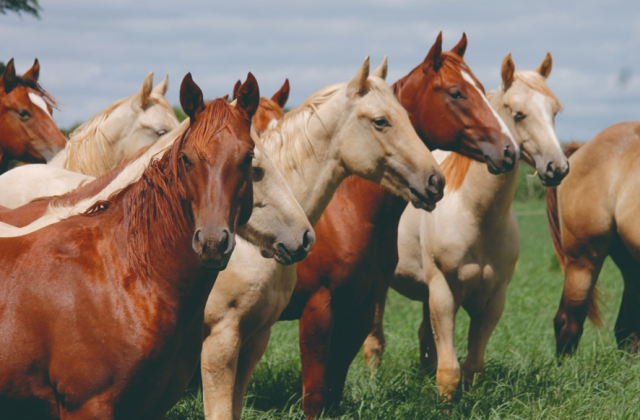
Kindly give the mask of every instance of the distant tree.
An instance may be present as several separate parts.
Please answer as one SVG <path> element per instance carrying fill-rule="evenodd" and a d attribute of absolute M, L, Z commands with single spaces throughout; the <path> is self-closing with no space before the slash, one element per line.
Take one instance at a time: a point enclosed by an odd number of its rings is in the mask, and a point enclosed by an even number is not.
<path fill-rule="evenodd" d="M 38 0 L 0 0 L 0 13 L 5 15 L 8 11 L 18 13 L 20 16 L 23 12 L 31 15 L 36 18 L 40 18 L 39 13 L 41 9 Z"/>

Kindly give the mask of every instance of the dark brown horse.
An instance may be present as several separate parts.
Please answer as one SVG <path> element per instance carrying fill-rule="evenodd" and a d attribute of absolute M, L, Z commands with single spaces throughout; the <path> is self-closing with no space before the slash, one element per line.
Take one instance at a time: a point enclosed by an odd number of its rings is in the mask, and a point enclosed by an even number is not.
<path fill-rule="evenodd" d="M 349 367 L 371 329 L 376 301 L 381 294 L 386 295 L 390 280 L 398 261 L 396 242 L 398 223 L 407 203 L 373 183 L 351 176 L 340 186 L 316 227 L 317 241 L 307 259 L 298 264 L 298 281 L 293 297 L 281 320 L 299 319 L 303 383 L 303 407 L 308 417 L 313 417 L 326 408 L 339 403 Z M 428 148 L 453 150 L 485 163 L 492 174 L 512 170 L 518 158 L 518 149 L 502 120 L 493 111 L 484 94 L 484 89 L 463 60 L 467 44 L 466 36 L 449 52 L 442 52 L 442 34 L 439 34 L 425 60 L 393 86 L 398 99 L 408 112 L 415 129 Z"/>
<path fill-rule="evenodd" d="M 284 117 L 284 113 L 283 109 L 288 99 L 290 91 L 289 79 L 285 79 L 285 81 L 281 88 L 270 98 L 262 97 L 260 99 L 260 105 L 252 120 L 252 126 L 256 131 L 259 134 L 269 128 L 273 127 L 280 120 Z M 232 97 L 235 101 L 237 94 L 240 84 L 240 80 L 238 80 L 235 85 Z"/>
<path fill-rule="evenodd" d="M 597 327 L 602 325 L 597 303 L 598 297 L 596 283 L 605 258 L 609 255 L 621 271 L 624 281 L 624 290 L 618 317 L 615 326 L 615 334 L 618 345 L 634 353 L 638 351 L 640 344 L 640 282 L 638 278 L 640 271 L 640 223 L 638 219 L 638 203 L 637 194 L 640 189 L 640 172 L 637 167 L 640 156 L 640 122 L 624 122 L 608 127 L 584 145 L 576 144 L 569 145 L 565 152 L 570 158 L 571 171 L 559 187 L 547 190 L 547 214 L 556 252 L 565 277 L 563 292 L 554 323 L 556 339 L 556 350 L 558 354 L 570 355 L 576 352 L 585 321 L 588 316 Z"/>
<path fill-rule="evenodd" d="M 4 72 L 0 79 L 0 174 L 6 171 L 10 162 L 15 159 L 25 162 L 36 163 L 45 163 L 66 146 L 66 139 L 57 127 L 51 115 L 52 107 L 56 105 L 55 99 L 42 88 L 38 82 L 40 67 L 37 58 L 31 69 L 22 76 L 17 76 L 12 58 L 8 63 Z"/>
<path fill-rule="evenodd" d="M 86 211 L 27 235 L 15 238 L 0 238 L 0 285 L 3 291 L 0 302 L 0 411 L 3 417 L 14 419 L 162 418 L 181 396 L 195 368 L 201 350 L 204 306 L 219 270 L 225 267 L 233 249 L 236 227 L 248 220 L 252 209 L 251 165 L 254 145 L 249 133 L 251 119 L 259 102 L 258 86 L 251 73 L 241 89 L 237 106 L 233 107 L 221 99 L 204 104 L 201 91 L 188 74 L 183 81 L 180 94 L 182 107 L 191 119 L 190 129 L 145 170 L 141 178 Z"/>

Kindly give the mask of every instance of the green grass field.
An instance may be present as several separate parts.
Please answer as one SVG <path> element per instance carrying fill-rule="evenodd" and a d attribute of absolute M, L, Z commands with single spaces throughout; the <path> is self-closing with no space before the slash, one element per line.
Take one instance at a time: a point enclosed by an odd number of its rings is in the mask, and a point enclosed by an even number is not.
<path fill-rule="evenodd" d="M 547 227 L 543 201 L 515 202 L 521 230 L 521 254 L 509 292 L 505 312 L 488 346 L 485 377 L 468 391 L 459 391 L 451 403 L 443 403 L 438 397 L 433 378 L 421 371 L 418 356 L 417 330 L 421 321 L 421 306 L 391 291 L 384 325 L 388 343 L 382 367 L 372 377 L 360 354 L 351 367 L 342 404 L 329 418 L 354 419 L 457 419 L 480 418 L 559 419 L 640 419 L 640 358 L 617 350 L 612 330 L 621 298 L 622 280 L 612 261 L 607 261 L 599 281 L 603 294 L 605 327 L 599 331 L 587 322 L 577 356 L 559 366 L 555 357 L 555 345 L 552 321 L 558 306 L 564 279 L 556 261 Z M 252 379 L 245 402 L 244 419 L 302 419 L 300 366 L 297 322 L 280 322 L 274 328 L 270 344 Z M 197 390 L 193 390 L 170 412 L 169 419 L 203 419 L 201 398 Z M 466 337 L 468 318 L 462 310 L 457 317 L 456 340 L 458 355 L 462 362 L 466 354 Z"/>

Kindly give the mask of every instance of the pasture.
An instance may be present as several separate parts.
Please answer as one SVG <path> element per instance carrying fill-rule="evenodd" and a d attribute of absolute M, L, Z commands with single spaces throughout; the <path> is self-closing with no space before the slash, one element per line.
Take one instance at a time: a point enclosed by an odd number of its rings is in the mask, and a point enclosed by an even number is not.
<path fill-rule="evenodd" d="M 484 378 L 470 390 L 462 392 L 460 387 L 451 403 L 440 401 L 433 378 L 423 373 L 419 364 L 417 333 L 421 318 L 421 304 L 407 300 L 391 289 L 385 317 L 385 331 L 388 342 L 382 366 L 372 377 L 360 354 L 351 367 L 342 406 L 327 418 L 356 419 L 433 419 L 502 418 L 541 419 L 591 418 L 625 419 L 640 418 L 640 359 L 617 350 L 612 329 L 616 318 L 622 291 L 622 281 L 616 267 L 608 259 L 598 283 L 603 292 L 602 311 L 606 327 L 598 331 L 588 321 L 577 355 L 559 365 L 555 356 L 555 343 L 552 323 L 562 291 L 563 276 L 555 258 L 547 224 L 538 181 L 533 186 L 524 175 L 530 171 L 521 170 L 515 205 L 521 233 L 521 253 L 509 291 L 505 312 L 489 343 Z M 257 367 L 248 390 L 242 419 L 303 419 L 301 373 L 298 343 L 298 321 L 276 323 L 267 351 Z M 204 419 L 200 390 L 191 389 L 169 414 L 168 418 L 173 420 Z M 467 315 L 461 310 L 456 321 L 456 348 L 462 360 L 466 354 Z"/>

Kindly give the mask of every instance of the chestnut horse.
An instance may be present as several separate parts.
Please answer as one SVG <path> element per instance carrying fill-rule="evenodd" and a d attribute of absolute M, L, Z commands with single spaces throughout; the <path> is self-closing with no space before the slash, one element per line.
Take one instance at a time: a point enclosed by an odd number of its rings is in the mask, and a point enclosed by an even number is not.
<path fill-rule="evenodd" d="M 16 168 L 0 176 L 0 205 L 11 208 L 16 208 L 38 197 L 63 194 L 106 173 L 136 154 L 138 150 L 147 146 L 178 126 L 178 121 L 172 108 L 165 98 L 165 94 L 168 87 L 168 76 L 157 86 L 153 88 L 153 73 L 149 73 L 139 91 L 128 97 L 115 102 L 75 130 L 71 135 L 66 147 L 47 164 L 27 165 Z"/>
<path fill-rule="evenodd" d="M 298 280 L 294 294 L 281 319 L 300 319 L 300 341 L 303 383 L 303 407 L 308 417 L 313 417 L 326 408 L 339 403 L 349 367 L 371 329 L 373 323 L 375 303 L 386 295 L 389 283 L 398 260 L 396 242 L 399 219 L 407 204 L 403 198 L 394 195 L 372 183 L 352 176 L 340 187 L 316 227 L 317 243 L 307 259 L 298 265 Z M 428 147 L 454 150 L 487 163 L 490 172 L 499 173 L 513 169 L 518 157 L 518 148 L 504 124 L 489 105 L 482 86 L 462 59 L 467 45 L 466 35 L 450 52 L 442 52 L 442 36 L 441 32 L 424 61 L 393 86 L 397 98 L 407 110 L 412 123 L 420 138 Z"/>
<path fill-rule="evenodd" d="M 423 303 L 423 320 L 419 329 L 420 361 L 429 372 L 436 369 L 436 383 L 441 394 L 449 398 L 462 378 L 454 341 L 455 315 L 462 306 L 471 318 L 468 334 L 468 354 L 462 368 L 467 385 L 483 372 L 486 346 L 503 312 L 507 290 L 518 259 L 520 242 L 517 219 L 511 205 L 518 177 L 518 170 L 496 176 L 489 175 L 481 165 L 455 153 L 439 152 L 440 161 L 449 182 L 442 201 L 433 213 L 419 212 L 407 207 L 401 218 L 398 233 L 399 260 L 391 286 L 406 297 Z M 502 63 L 502 85 L 495 91 L 489 93 L 490 102 L 509 127 L 521 149 L 524 161 L 537 169 L 543 185 L 558 185 L 567 174 L 569 168 L 554 130 L 554 117 L 562 107 L 545 82 L 552 68 L 551 54 L 547 55 L 536 71 L 517 71 L 509 53 Z M 379 348 L 384 341 L 382 326 L 383 301 L 381 300 L 372 335 L 367 340 L 365 347 Z"/>
<path fill-rule="evenodd" d="M 574 144 L 567 148 L 572 171 L 558 188 L 547 191 L 547 208 L 549 223 L 557 256 L 564 273 L 565 281 L 559 308 L 554 320 L 557 354 L 572 355 L 577 349 L 587 316 L 597 327 L 602 325 L 597 303 L 598 297 L 596 283 L 605 258 L 609 255 L 620 270 L 624 280 L 624 291 L 614 331 L 618 346 L 634 353 L 638 352 L 640 344 L 640 282 L 637 277 L 640 270 L 640 226 L 637 215 L 639 210 L 637 194 L 640 189 L 640 173 L 638 169 L 640 158 L 640 122 L 624 122 L 608 127 L 584 145 Z"/>
<path fill-rule="evenodd" d="M 55 99 L 42 88 L 38 82 L 40 67 L 37 58 L 31 69 L 21 77 L 16 75 L 14 62 L 12 58 L 7 64 L 4 72 L 0 78 L 0 175 L 8 169 L 9 164 L 13 159 L 31 163 L 43 163 L 52 159 L 66 144 L 66 139 L 57 127 L 52 117 L 52 107 L 56 105 Z"/>
<path fill-rule="evenodd" d="M 254 128 L 258 134 L 260 134 L 269 128 L 273 128 L 284 117 L 284 113 L 283 109 L 289 97 L 290 89 L 289 80 L 286 78 L 284 83 L 282 86 L 271 98 L 261 97 L 260 101 L 260 105 L 252 120 L 252 128 Z M 234 87 L 232 98 L 236 100 L 236 94 L 240 85 L 240 81 L 239 79 Z"/>
<path fill-rule="evenodd" d="M 252 210 L 251 166 L 254 144 L 250 136 L 250 120 L 258 105 L 259 93 L 257 84 L 251 73 L 241 89 L 237 107 L 231 107 L 223 98 L 204 105 L 201 91 L 188 73 L 181 86 L 181 104 L 191 122 L 190 129 L 161 157 L 148 166 L 141 178 L 83 213 L 20 238 L 0 238 L 0 257 L 2 261 L 0 310 L 3 332 L 0 336 L 0 411 L 9 418 L 59 418 L 63 419 L 114 418 L 162 418 L 181 396 L 200 355 L 204 305 L 219 270 L 224 269 L 234 248 L 236 227 L 248 221 Z"/>
<path fill-rule="evenodd" d="M 317 222 L 338 186 L 350 174 L 362 176 L 385 186 L 421 208 L 432 208 L 442 194 L 443 182 L 441 171 L 416 134 L 407 115 L 381 76 L 386 74 L 386 62 L 370 76 L 368 57 L 350 82 L 325 87 L 308 98 L 297 110 L 287 113 L 281 123 L 264 133 L 261 140 L 283 174 L 312 224 Z M 262 258 L 254 248 L 240 241 L 226 271 L 221 273 L 207 304 L 205 318 L 207 326 L 202 356 L 202 374 L 205 414 L 207 418 L 240 418 L 244 394 L 252 373 L 267 345 L 271 329 L 288 303 L 296 283 L 295 263 L 301 256 L 281 252 L 285 266 Z"/>

